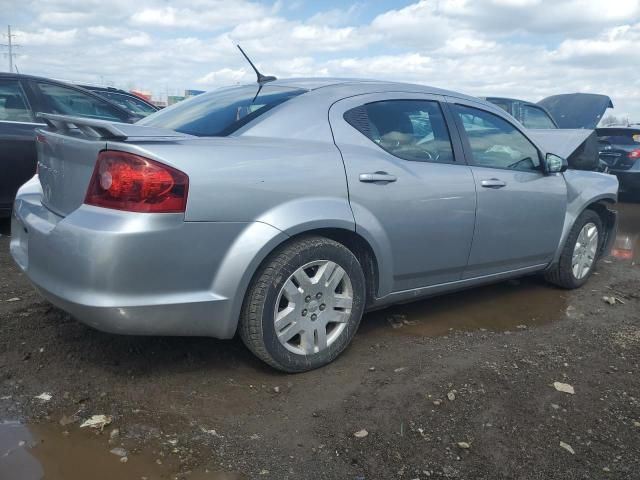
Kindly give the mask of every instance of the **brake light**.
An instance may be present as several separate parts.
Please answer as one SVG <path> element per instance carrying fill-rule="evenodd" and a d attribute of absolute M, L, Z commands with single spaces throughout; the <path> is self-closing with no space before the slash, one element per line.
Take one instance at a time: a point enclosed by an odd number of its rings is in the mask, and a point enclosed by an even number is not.
<path fill-rule="evenodd" d="M 158 213 L 172 213 L 185 212 L 188 188 L 188 176 L 182 172 L 158 162 L 127 152 L 106 150 L 99 153 L 85 199 L 86 204 L 107 208 L 135 212 Z"/>
<path fill-rule="evenodd" d="M 640 158 L 640 149 L 635 149 L 630 152 L 629 151 L 628 157 L 634 159 L 636 159 Z"/>

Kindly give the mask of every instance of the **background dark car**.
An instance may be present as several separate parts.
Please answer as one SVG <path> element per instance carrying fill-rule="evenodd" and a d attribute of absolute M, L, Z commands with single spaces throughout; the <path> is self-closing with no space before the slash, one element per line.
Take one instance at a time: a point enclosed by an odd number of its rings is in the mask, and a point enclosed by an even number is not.
<path fill-rule="evenodd" d="M 640 191 L 640 126 L 633 127 L 605 127 L 596 129 L 599 141 L 599 149 L 600 159 L 608 165 L 610 172 L 618 177 L 621 190 L 629 190 Z"/>
<path fill-rule="evenodd" d="M 141 115 L 134 115 L 115 104 L 95 94 L 78 87 L 54 80 L 26 75 L 9 73 L 0 73 L 0 217 L 10 215 L 13 202 L 18 188 L 35 174 L 37 161 L 35 142 L 35 129 L 46 125 L 38 120 L 37 114 L 41 112 L 104 119 L 119 122 L 132 123 L 140 119 Z"/>
<path fill-rule="evenodd" d="M 522 100 L 509 98 L 497 97 L 485 97 L 486 100 L 498 106 L 509 113 L 527 128 L 536 129 L 552 129 L 559 128 L 555 121 L 549 112 L 543 107 L 534 103 Z"/>
<path fill-rule="evenodd" d="M 140 97 L 124 90 L 119 89 L 112 87 L 107 87 L 88 85 L 83 85 L 79 84 L 80 87 L 101 96 L 118 105 L 122 108 L 128 111 L 133 115 L 145 117 L 159 110 L 156 106 Z"/>
<path fill-rule="evenodd" d="M 572 129 L 577 130 L 586 129 L 590 130 L 595 129 L 607 109 L 614 107 L 610 97 L 605 95 L 585 93 L 573 93 L 549 96 L 536 103 L 529 102 L 525 100 L 501 97 L 486 97 L 485 99 L 506 111 L 528 129 Z M 601 161 L 599 154 L 597 133 L 593 132 L 567 159 L 571 169 L 605 171 L 609 168 L 606 163 Z"/>

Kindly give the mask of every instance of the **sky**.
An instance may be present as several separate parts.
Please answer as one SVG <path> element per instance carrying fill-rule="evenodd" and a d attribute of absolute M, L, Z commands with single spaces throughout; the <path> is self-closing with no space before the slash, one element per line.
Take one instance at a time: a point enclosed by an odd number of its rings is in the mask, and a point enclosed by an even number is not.
<path fill-rule="evenodd" d="M 434 0 L 410 1 L 392 0 L 350 1 L 272 0 L 0 0 L 0 29 L 11 23 L 17 47 L 15 60 L 20 72 L 78 82 L 104 83 L 127 89 L 135 88 L 152 92 L 157 97 L 179 94 L 186 88 L 209 90 L 220 86 L 256 80 L 253 72 L 234 46 L 239 43 L 264 73 L 281 77 L 336 76 L 398 80 L 435 86 L 478 96 L 498 95 L 536 101 L 548 95 L 581 91 L 608 94 L 616 107 L 612 114 L 640 122 L 640 0 Z M 8 57 L 0 57 L 0 70 L 8 70 Z"/>

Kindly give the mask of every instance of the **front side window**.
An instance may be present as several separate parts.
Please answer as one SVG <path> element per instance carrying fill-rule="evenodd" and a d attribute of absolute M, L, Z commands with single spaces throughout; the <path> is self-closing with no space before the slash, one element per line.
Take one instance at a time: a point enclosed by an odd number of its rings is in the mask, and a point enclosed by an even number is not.
<path fill-rule="evenodd" d="M 537 148 L 517 129 L 510 123 L 498 116 L 482 110 L 460 105 L 454 105 L 453 108 L 460 119 L 467 136 L 471 150 L 473 162 L 476 166 L 527 171 L 538 171 L 540 167 L 540 158 Z"/>
<path fill-rule="evenodd" d="M 33 122 L 33 118 L 27 105 L 26 97 L 18 81 L 16 80 L 2 80 L 0 83 L 0 121 L 27 122 Z"/>
<path fill-rule="evenodd" d="M 454 157 L 449 133 L 439 104 L 435 101 L 417 100 L 389 100 L 366 104 L 347 111 L 344 115 L 345 120 L 383 149 L 393 155 L 402 159 L 412 161 L 450 163 L 454 161 Z"/>
<path fill-rule="evenodd" d="M 553 129 L 557 128 L 550 117 L 543 109 L 529 105 L 522 105 L 522 122 L 525 127 L 533 129 Z"/>
<path fill-rule="evenodd" d="M 74 89 L 50 83 L 38 82 L 36 84 L 44 100 L 48 113 L 85 117 L 117 121 L 128 121 L 127 117 L 125 113 L 120 111 L 116 108 L 105 101 Z"/>
<path fill-rule="evenodd" d="M 162 128 L 171 129 L 179 132 L 197 136 L 228 136 L 242 127 L 278 105 L 306 92 L 307 90 L 269 85 L 261 87 L 252 85 L 220 89 L 198 95 L 155 113 L 141 120 L 138 124 Z"/>

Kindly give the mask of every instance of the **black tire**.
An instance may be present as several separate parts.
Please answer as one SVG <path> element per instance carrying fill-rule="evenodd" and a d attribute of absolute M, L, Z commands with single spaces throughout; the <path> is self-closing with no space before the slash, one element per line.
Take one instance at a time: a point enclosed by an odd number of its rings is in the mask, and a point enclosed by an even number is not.
<path fill-rule="evenodd" d="M 267 258 L 255 276 L 246 294 L 240 318 L 239 333 L 246 346 L 259 358 L 276 369 L 291 373 L 307 371 L 323 366 L 331 362 L 348 346 L 359 326 L 364 310 L 366 294 L 364 274 L 359 262 L 354 254 L 342 244 L 324 237 L 308 236 L 294 240 L 278 249 Z M 319 260 L 328 260 L 334 262 L 343 268 L 349 277 L 353 291 L 353 299 L 350 316 L 340 336 L 323 350 L 309 355 L 293 353 L 283 346 L 277 338 L 273 312 L 280 291 L 285 283 L 296 270 L 307 264 Z"/>
<path fill-rule="evenodd" d="M 558 262 L 552 269 L 545 273 L 545 279 L 549 282 L 564 289 L 573 289 L 578 288 L 585 284 L 595 269 L 598 258 L 597 255 L 588 273 L 582 278 L 577 279 L 572 270 L 572 261 L 574 249 L 581 230 L 588 223 L 592 223 L 596 225 L 598 233 L 598 243 L 597 254 L 601 252 L 602 243 L 605 237 L 601 218 L 595 211 L 587 209 L 577 218 L 571 230 L 564 246 Z"/>

